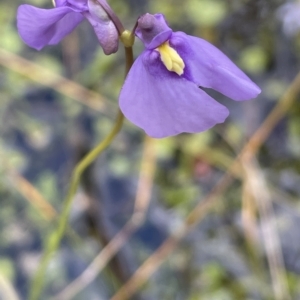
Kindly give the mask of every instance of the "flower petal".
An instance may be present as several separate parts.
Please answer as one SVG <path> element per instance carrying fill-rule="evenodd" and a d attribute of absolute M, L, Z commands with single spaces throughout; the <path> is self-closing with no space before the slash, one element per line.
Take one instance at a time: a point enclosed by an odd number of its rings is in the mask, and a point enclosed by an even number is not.
<path fill-rule="evenodd" d="M 51 9 L 43 9 L 28 5 L 22 5 L 18 8 L 17 17 L 17 25 L 19 33 L 24 42 L 30 46 L 40 51 L 44 46 L 56 44 L 67 35 L 83 20 L 83 16 L 69 7 L 59 7 Z"/>
<path fill-rule="evenodd" d="M 227 108 L 218 103 L 196 85 L 173 72 L 169 72 L 161 62 L 157 51 L 152 51 L 146 50 L 142 55 L 137 58 L 128 75 L 120 94 L 120 107 L 125 116 L 133 123 L 145 130 L 148 135 L 157 138 L 161 138 L 178 134 L 184 132 L 188 132 L 192 133 L 204 131 L 219 123 L 223 123 L 228 115 Z"/>
<path fill-rule="evenodd" d="M 88 10 L 87 1 L 88 0 L 54 0 L 55 4 L 54 6 L 57 7 L 61 7 L 63 6 L 70 7 L 76 12 L 83 12 Z"/>
<path fill-rule="evenodd" d="M 165 42 L 170 38 L 172 34 L 172 30 L 168 25 L 163 14 L 158 14 L 152 15 L 147 13 L 138 18 L 138 25 L 136 29 L 135 33 L 138 37 L 144 44 L 147 49 L 154 49 L 158 47 Z"/>
<path fill-rule="evenodd" d="M 229 58 L 213 45 L 202 39 L 187 35 L 182 32 L 174 32 L 169 43 L 176 49 L 183 59 L 187 67 L 188 79 L 193 81 L 203 87 L 212 88 L 233 99 L 238 101 L 251 99 L 256 97 L 261 91 L 259 87 L 249 79 L 249 77 L 236 66 Z"/>
<path fill-rule="evenodd" d="M 108 55 L 114 53 L 118 50 L 118 43 L 119 39 L 118 32 L 114 24 L 100 4 L 94 0 L 88 0 L 89 13 L 84 13 L 84 15 L 88 20 L 93 27 L 98 39 L 100 44 L 103 49 L 104 53 Z"/>
<path fill-rule="evenodd" d="M 65 6 L 66 4 L 66 0 L 54 0 L 54 4 L 56 4 L 53 6 L 58 7 Z"/>
<path fill-rule="evenodd" d="M 87 11 L 88 9 L 87 0 L 67 0 L 68 5 L 74 9 L 76 11 L 80 12 Z"/>

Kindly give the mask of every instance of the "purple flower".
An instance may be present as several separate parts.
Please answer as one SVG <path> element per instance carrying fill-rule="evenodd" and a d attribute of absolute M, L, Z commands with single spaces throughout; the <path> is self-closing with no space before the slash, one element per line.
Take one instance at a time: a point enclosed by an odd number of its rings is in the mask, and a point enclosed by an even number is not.
<path fill-rule="evenodd" d="M 195 133 L 204 131 L 219 123 L 224 122 L 229 113 L 227 108 L 217 102 L 199 87 L 211 88 L 237 101 L 247 100 L 256 97 L 262 90 L 255 84 L 226 56 L 214 46 L 202 39 L 187 35 L 182 32 L 173 32 L 168 26 L 162 14 L 151 15 L 146 14 L 139 18 L 136 34 L 144 44 L 146 49 L 136 60 L 129 73 L 120 94 L 120 108 L 124 114 L 131 122 L 140 127 L 149 135 L 156 138 L 161 138 L 185 132 Z"/>
<path fill-rule="evenodd" d="M 17 25 L 20 36 L 29 46 L 38 50 L 42 49 L 44 46 L 56 44 L 72 31 L 85 17 L 92 25 L 105 54 L 110 54 L 116 52 L 118 48 L 118 33 L 115 26 L 97 0 L 55 0 L 55 8 L 51 9 L 43 9 L 28 5 L 22 5 L 18 8 L 17 17 Z"/>

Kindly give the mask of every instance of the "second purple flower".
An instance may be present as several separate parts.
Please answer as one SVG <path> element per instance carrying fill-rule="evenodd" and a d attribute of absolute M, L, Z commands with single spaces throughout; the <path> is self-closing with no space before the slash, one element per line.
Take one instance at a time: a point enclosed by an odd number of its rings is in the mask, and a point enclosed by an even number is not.
<path fill-rule="evenodd" d="M 97 0 L 54 0 L 55 8 L 49 9 L 44 9 L 25 4 L 20 6 L 17 13 L 17 25 L 19 33 L 24 42 L 34 49 L 41 50 L 44 46 L 56 44 L 72 31 L 80 23 L 86 18 L 93 27 L 102 48 L 105 54 L 115 53 L 118 48 L 118 33 L 115 26 Z"/>

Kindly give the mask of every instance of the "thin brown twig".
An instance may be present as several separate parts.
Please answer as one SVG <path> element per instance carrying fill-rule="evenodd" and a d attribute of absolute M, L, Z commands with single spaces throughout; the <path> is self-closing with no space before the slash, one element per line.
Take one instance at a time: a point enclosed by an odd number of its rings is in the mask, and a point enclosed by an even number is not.
<path fill-rule="evenodd" d="M 283 118 L 290 108 L 295 101 L 300 90 L 300 71 L 293 81 L 289 86 L 277 104 L 254 134 L 250 139 L 244 148 L 242 152 L 242 156 L 254 156 L 270 134 L 279 121 Z"/>
<path fill-rule="evenodd" d="M 26 199 L 33 205 L 47 221 L 52 221 L 57 215 L 57 213 L 53 207 L 41 194 L 31 183 L 15 171 L 10 170 L 9 172 L 8 170 L 8 175 L 11 180 L 10 181 L 19 192 Z"/>
<path fill-rule="evenodd" d="M 86 88 L 75 82 L 53 72 L 37 64 L 25 59 L 2 48 L 0 48 L 0 65 L 1 65 L 34 81 L 51 88 L 62 94 L 75 100 L 93 109 L 111 117 L 114 115 L 115 108 L 113 104 L 111 103 L 100 94 Z"/>
<path fill-rule="evenodd" d="M 252 161 L 248 160 L 241 161 L 245 172 L 245 179 L 249 185 L 259 211 L 261 221 L 262 235 L 263 242 L 265 246 L 270 271 L 273 290 L 275 300 L 287 300 L 291 299 L 288 288 L 287 279 L 280 242 L 277 232 L 273 208 L 269 190 L 264 176 L 259 168 L 258 164 L 253 157 Z"/>
<path fill-rule="evenodd" d="M 10 281 L 1 273 L 0 274 L 0 291 L 1 289 L 0 296 L 1 296 L 5 297 L 2 299 L 16 300 L 20 300 L 20 299 L 16 291 Z"/>
<path fill-rule="evenodd" d="M 294 102 L 300 90 L 300 73 L 297 75 L 280 100 L 273 110 L 270 113 L 263 123 L 250 139 L 239 154 L 230 167 L 217 184 L 212 191 L 203 201 L 199 203 L 187 217 L 185 223 L 182 228 L 179 229 L 177 238 L 170 237 L 160 246 L 158 250 L 154 253 L 137 269 L 135 273 L 117 292 L 110 300 L 120 300 L 129 299 L 146 281 L 160 266 L 165 260 L 168 255 L 177 247 L 178 243 L 194 226 L 198 224 L 214 205 L 218 199 L 225 191 L 233 180 L 231 175 L 236 168 L 240 166 L 240 159 L 246 157 L 253 157 L 267 138 L 276 125 L 286 113 Z"/>
<path fill-rule="evenodd" d="M 33 185 L 25 178 L 15 170 L 3 159 L 1 161 L 1 167 L 3 168 L 5 176 L 6 176 L 12 186 L 32 205 L 46 221 L 51 222 L 55 221 L 58 215 L 57 211 L 55 209 Z M 71 229 L 73 228 L 68 228 L 67 235 L 71 237 L 73 241 L 80 242 L 79 236 Z"/>
<path fill-rule="evenodd" d="M 48 221 L 52 221 L 57 216 L 57 212 L 53 207 L 42 195 L 29 181 L 20 174 L 12 167 L 7 162 L 5 159 L 5 154 L 0 152 L 1 156 L 1 166 L 4 171 L 5 175 L 9 181 L 20 194 L 30 203 L 35 207 L 44 218 L 44 219 Z"/>
<path fill-rule="evenodd" d="M 249 183 L 249 181 L 244 178 L 242 186 L 242 197 L 241 202 L 242 200 L 241 214 L 242 224 L 246 241 L 247 241 L 247 245 L 251 251 L 251 253 L 255 253 L 253 251 L 258 242 L 259 233 L 257 223 L 257 209 L 256 205 L 255 200 L 252 193 L 251 186 Z"/>
<path fill-rule="evenodd" d="M 102 250 L 82 274 L 71 283 L 61 292 L 52 299 L 55 300 L 66 300 L 71 299 L 93 281 L 117 252 L 123 247 L 132 235 L 143 223 L 150 200 L 153 183 L 153 179 L 155 171 L 156 160 L 155 149 L 155 140 L 147 136 L 146 135 L 144 149 L 142 158 L 141 167 L 133 215 L 121 230 L 116 235 Z"/>

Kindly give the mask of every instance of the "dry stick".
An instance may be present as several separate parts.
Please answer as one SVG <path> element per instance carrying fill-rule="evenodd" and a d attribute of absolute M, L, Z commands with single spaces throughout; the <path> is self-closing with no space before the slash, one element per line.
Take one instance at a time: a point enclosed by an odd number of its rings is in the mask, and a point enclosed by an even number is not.
<path fill-rule="evenodd" d="M 271 112 L 264 121 L 263 123 L 253 135 L 249 141 L 244 148 L 242 154 L 244 156 L 251 155 L 249 156 L 254 156 L 257 152 L 259 148 L 267 138 L 276 125 L 284 116 L 290 108 L 294 102 L 300 90 L 300 71 L 287 89 L 277 104 Z"/>
<path fill-rule="evenodd" d="M 57 212 L 53 207 L 41 194 L 28 180 L 21 175 L 9 165 L 5 159 L 5 154 L 0 152 L 1 159 L 0 164 L 5 173 L 5 174 L 10 182 L 19 193 L 30 203 L 34 206 L 47 221 L 51 221 L 57 216 Z"/>
<path fill-rule="evenodd" d="M 0 274 L 0 294 L 1 299 L 14 300 L 20 300 L 20 299 L 16 291 L 10 281 L 1 273 Z M 1 297 L 2 295 L 4 298 Z"/>
<path fill-rule="evenodd" d="M 132 217 L 112 240 L 108 243 L 87 268 L 84 272 L 52 300 L 66 300 L 71 299 L 94 280 L 113 257 L 126 243 L 131 236 L 143 223 L 150 200 L 152 186 L 156 163 L 155 146 L 155 140 L 147 136 L 146 135 L 142 160 L 138 186 L 136 195 L 134 211 Z"/>
<path fill-rule="evenodd" d="M 213 206 L 221 195 L 229 186 L 233 179 L 232 178 L 231 173 L 239 166 L 241 157 L 254 155 L 267 138 L 272 130 L 286 113 L 296 99 L 296 97 L 300 90 L 300 72 L 298 74 L 286 91 L 279 102 L 271 112 L 257 131 L 253 135 L 232 164 L 224 176 L 222 177 L 213 190 L 203 201 L 198 204 L 188 216 L 184 225 L 178 232 L 177 236 L 171 236 L 160 246 L 158 250 L 154 253 L 137 269 L 135 273 L 119 290 L 110 300 L 122 300 L 127 299 L 137 291 L 146 281 L 160 266 L 166 258 L 177 246 L 179 241 L 196 225 L 197 225 Z"/>
<path fill-rule="evenodd" d="M 1 163 L 3 168 L 5 166 L 5 174 L 10 182 L 19 193 L 40 213 L 45 220 L 49 222 L 53 222 L 58 216 L 58 215 L 55 209 L 41 194 L 28 180 L 21 175 L 15 170 L 10 167 L 2 159 Z M 68 228 L 67 235 L 78 242 L 79 242 L 80 238 L 79 237 L 72 228 Z"/>
<path fill-rule="evenodd" d="M 18 190 L 20 194 L 22 194 L 24 198 L 28 200 L 41 214 L 47 221 L 52 221 L 57 215 L 57 213 L 53 207 L 40 193 L 31 183 L 19 174 L 14 171 L 10 170 L 8 174 L 14 187 Z"/>
<path fill-rule="evenodd" d="M 253 247 L 258 244 L 259 234 L 257 226 L 257 209 L 251 188 L 250 184 L 249 184 L 248 180 L 243 180 L 242 191 L 242 200 L 241 216 L 244 233 L 249 249 L 253 255 L 256 254 L 252 251 L 256 248 Z"/>
<path fill-rule="evenodd" d="M 106 99 L 98 93 L 91 90 L 87 89 L 79 84 L 55 73 L 39 65 L 10 52 L 0 48 L 0 65 L 1 65 L 9 69 L 43 85 L 51 88 L 66 96 L 71 98 L 79 102 L 92 108 L 93 109 L 111 117 L 114 115 L 115 107 Z"/>
<path fill-rule="evenodd" d="M 263 239 L 265 246 L 271 276 L 274 295 L 276 300 L 287 300 L 291 299 L 288 288 L 286 275 L 283 260 L 283 256 L 279 239 L 276 229 L 276 225 L 274 215 L 270 194 L 266 182 L 265 178 L 260 170 L 256 161 L 253 159 L 251 160 L 245 160 L 241 162 L 245 170 L 246 178 L 250 187 L 260 214 Z"/>

